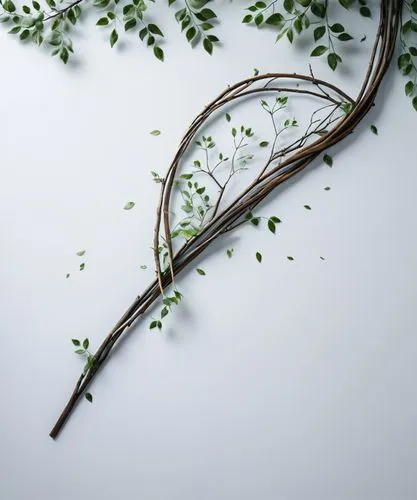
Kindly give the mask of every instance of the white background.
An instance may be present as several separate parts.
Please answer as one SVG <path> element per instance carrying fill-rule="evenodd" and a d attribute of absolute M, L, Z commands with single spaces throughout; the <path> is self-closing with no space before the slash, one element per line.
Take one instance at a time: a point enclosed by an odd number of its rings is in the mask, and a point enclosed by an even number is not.
<path fill-rule="evenodd" d="M 415 191 L 417 180 L 415 156 L 416 115 L 403 91 L 404 80 L 393 68 L 386 79 L 373 112 L 349 139 L 333 150 L 334 168 L 317 163 L 276 194 L 264 210 L 266 215 L 276 214 L 283 220 L 278 235 L 245 229 L 234 236 L 234 257 L 229 261 L 221 245 L 198 265 L 208 273 L 204 278 L 191 271 L 179 281 L 185 298 L 159 334 L 148 331 L 148 317 L 117 351 L 91 388 L 95 403 L 81 402 L 57 442 L 47 436 L 66 401 L 83 366 L 72 350 L 70 338 L 88 336 L 95 347 L 152 276 L 151 242 L 158 187 L 150 181 L 149 170 L 165 171 L 187 124 L 226 85 L 249 75 L 255 66 L 262 71 L 309 71 L 304 52 L 284 42 L 274 45 L 274 35 L 241 26 L 236 6 L 217 2 L 223 21 L 217 31 L 225 45 L 211 58 L 200 49 L 190 50 L 166 8 L 162 25 L 168 38 L 165 64 L 161 64 L 131 35 L 122 50 L 109 48 L 104 31 L 94 30 L 92 18 L 75 40 L 79 62 L 68 67 L 1 31 L 0 116 L 1 120 L 0 245 L 0 499 L 5 500 L 121 499 L 126 500 L 414 500 L 417 496 L 417 403 L 415 384 L 417 372 Z M 349 68 L 333 75 L 321 61 L 314 61 L 315 74 L 340 83 L 354 95 L 360 85 L 376 21 L 364 21 L 355 16 L 344 21 L 359 39 L 365 31 L 369 40 L 345 56 Z M 260 266 L 253 255 L 258 249 L 265 258 Z M 122 210 L 129 200 L 137 202 L 133 211 Z M 368 130 L 373 122 L 379 127 L 378 138 Z M 163 132 L 158 138 L 148 134 L 155 127 Z M 80 249 L 87 249 L 83 259 L 74 254 Z M 77 270 L 81 259 L 87 264 L 84 271 Z"/>

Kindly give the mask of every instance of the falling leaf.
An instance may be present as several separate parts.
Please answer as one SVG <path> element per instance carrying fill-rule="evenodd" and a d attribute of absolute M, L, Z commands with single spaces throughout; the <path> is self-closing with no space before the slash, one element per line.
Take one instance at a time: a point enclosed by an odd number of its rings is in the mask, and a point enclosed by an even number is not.
<path fill-rule="evenodd" d="M 124 207 L 124 210 L 130 210 L 135 206 L 135 202 L 131 201 L 129 201 L 129 203 L 128 201 Z"/>

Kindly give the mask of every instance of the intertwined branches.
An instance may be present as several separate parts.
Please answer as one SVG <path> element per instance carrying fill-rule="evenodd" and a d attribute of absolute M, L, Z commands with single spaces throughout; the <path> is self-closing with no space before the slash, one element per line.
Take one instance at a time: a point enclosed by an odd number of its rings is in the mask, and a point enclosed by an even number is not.
<path fill-rule="evenodd" d="M 117 342 L 131 331 L 134 324 L 162 295 L 164 306 L 161 319 L 172 305 L 180 302 L 182 295 L 175 287 L 175 277 L 186 268 L 215 241 L 244 224 L 254 220 L 253 211 L 275 188 L 296 175 L 330 147 L 338 143 L 353 131 L 372 107 L 381 82 L 391 63 L 401 20 L 402 0 L 381 0 L 380 21 L 373 50 L 370 55 L 369 66 L 357 98 L 351 98 L 342 90 L 330 83 L 317 78 L 311 71 L 308 75 L 285 73 L 270 73 L 254 76 L 228 87 L 195 118 L 183 138 L 165 177 L 156 174 L 156 179 L 161 185 L 154 236 L 155 279 L 133 303 L 106 337 L 96 352 L 90 357 L 88 366 L 80 376 L 66 406 L 50 434 L 54 438 L 58 435 L 77 402 L 97 375 Z M 219 157 L 221 163 L 228 162 L 229 168 L 225 178 L 221 179 L 217 174 L 217 166 L 210 163 L 209 152 L 214 148 L 211 136 L 199 136 L 209 120 L 234 102 L 245 102 L 255 96 L 262 96 L 264 109 L 270 114 L 274 124 L 274 137 L 265 159 L 249 184 L 234 199 L 227 201 L 225 194 L 237 170 L 236 163 L 229 158 Z M 275 121 L 275 110 L 285 107 L 288 98 L 294 100 L 299 96 L 304 96 L 315 100 L 319 103 L 309 122 L 295 139 L 284 142 L 277 140 L 281 132 Z M 198 182 L 196 186 L 189 176 L 196 172 L 182 172 L 183 159 L 196 139 L 207 158 L 207 163 L 193 166 L 212 181 L 216 192 L 215 197 L 206 198 Z M 172 220 L 175 202 L 174 193 L 179 191 L 186 202 L 184 180 L 191 200 L 200 195 L 202 211 L 190 201 L 186 214 L 191 222 L 179 227 L 190 232 L 181 232 Z M 251 137 L 252 130 L 244 128 L 232 132 L 236 152 L 242 144 L 238 141 Z M 283 128 L 299 125 L 291 119 L 289 123 L 284 121 Z M 160 327 L 162 320 L 155 320 L 150 327 Z M 178 237 L 183 238 L 182 243 L 175 246 L 173 240 Z M 267 96 L 272 96 L 274 104 L 268 104 Z M 279 221 L 271 217 L 269 221 L 272 225 Z"/>

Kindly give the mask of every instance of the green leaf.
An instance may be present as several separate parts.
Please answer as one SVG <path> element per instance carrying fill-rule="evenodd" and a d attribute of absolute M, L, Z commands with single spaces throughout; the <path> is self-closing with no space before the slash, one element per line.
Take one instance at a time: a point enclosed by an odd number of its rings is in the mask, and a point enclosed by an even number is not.
<path fill-rule="evenodd" d="M 256 258 L 259 263 L 263 262 L 262 261 L 262 254 L 260 252 L 256 252 Z"/>
<path fill-rule="evenodd" d="M 130 19 L 125 23 L 124 28 L 126 32 L 132 29 L 136 26 L 137 22 L 135 18 L 131 18 L 133 19 Z"/>
<path fill-rule="evenodd" d="M 323 159 L 324 163 L 331 167 L 333 166 L 333 159 L 330 155 L 326 154 L 323 157 Z"/>
<path fill-rule="evenodd" d="M 376 135 L 378 135 L 378 130 L 376 126 L 375 125 L 371 125 L 370 128 L 372 132 Z"/>
<path fill-rule="evenodd" d="M 204 38 L 203 42 L 203 46 L 206 51 L 207 52 L 211 55 L 212 55 L 213 49 L 213 43 L 208 38 Z"/>
<path fill-rule="evenodd" d="M 117 43 L 119 36 L 118 38 L 118 34 L 116 30 L 117 29 L 113 29 L 110 35 L 110 39 L 109 37 L 111 47 L 112 47 Z"/>
<path fill-rule="evenodd" d="M 149 24 L 148 27 L 149 30 L 152 34 L 157 35 L 162 37 L 164 36 L 163 33 L 157 25 L 153 24 Z"/>
<path fill-rule="evenodd" d="M 287 259 L 291 261 L 294 261 L 294 258 L 291 256 L 287 256 Z"/>
<path fill-rule="evenodd" d="M 313 57 L 317 57 L 323 55 L 328 49 L 329 48 L 323 45 L 318 45 L 320 46 L 315 47 L 313 51 L 312 51 L 310 55 Z"/>
<path fill-rule="evenodd" d="M 268 228 L 274 235 L 276 232 L 276 226 L 272 219 L 269 219 L 268 222 Z"/>
<path fill-rule="evenodd" d="M 156 58 L 161 61 L 164 61 L 164 53 L 163 49 L 158 46 L 154 46 L 153 51 Z"/>
<path fill-rule="evenodd" d="M 263 141 L 259 143 L 259 146 L 262 147 L 266 147 L 270 144 L 269 143 L 268 141 Z"/>
<path fill-rule="evenodd" d="M 345 31 L 345 29 L 343 25 L 339 23 L 336 23 L 331 26 L 330 25 L 330 30 L 334 33 L 341 33 Z"/>
<path fill-rule="evenodd" d="M 135 202 L 131 201 L 127 202 L 123 208 L 125 210 L 130 210 L 135 206 Z"/>
<path fill-rule="evenodd" d="M 81 355 L 85 353 L 85 350 L 83 349 L 78 349 L 74 351 L 76 352 L 74 353 Z"/>
<path fill-rule="evenodd" d="M 5 0 L 2 5 L 5 11 L 10 13 L 15 12 L 16 8 L 12 0 Z"/>
<path fill-rule="evenodd" d="M 233 248 L 231 249 L 227 249 L 226 252 L 228 257 L 231 258 L 233 254 L 234 250 Z"/>
<path fill-rule="evenodd" d="M 412 104 L 415 110 L 417 111 L 417 96 L 415 96 L 412 101 Z"/>
<path fill-rule="evenodd" d="M 196 269 L 196 270 L 198 274 L 203 275 L 203 276 L 206 275 L 205 271 L 199 268 Z"/>
<path fill-rule="evenodd" d="M 324 26 L 320 26 L 316 28 L 315 29 L 313 33 L 315 42 L 316 41 L 317 41 L 324 36 L 324 35 L 326 31 L 326 27 Z"/>
<path fill-rule="evenodd" d="M 154 136 L 159 136 L 161 133 L 161 131 L 156 129 L 150 132 L 150 134 Z"/>
<path fill-rule="evenodd" d="M 311 210 L 311 206 L 307 205 L 304 205 L 304 208 L 307 210 Z"/>
<path fill-rule="evenodd" d="M 87 392 L 85 393 L 85 397 L 91 404 L 93 401 L 93 395 L 92 397 L 91 393 Z"/>
<path fill-rule="evenodd" d="M 371 17 L 371 12 L 369 8 L 365 6 L 361 6 L 363 7 L 360 7 L 360 14 L 365 17 Z"/>
<path fill-rule="evenodd" d="M 83 271 L 85 268 L 85 263 L 81 263 L 79 267 L 80 271 Z"/>
<path fill-rule="evenodd" d="M 87 338 L 86 337 L 83 341 L 83 347 L 85 350 L 88 349 L 89 345 L 89 339 Z"/>
<path fill-rule="evenodd" d="M 265 20 L 265 23 L 271 26 L 281 26 L 284 20 L 284 17 L 279 13 L 274 13 Z"/>
<path fill-rule="evenodd" d="M 353 37 L 349 34 L 347 33 L 343 33 L 338 36 L 338 40 L 343 41 L 348 41 L 353 40 Z"/>
<path fill-rule="evenodd" d="M 330 68 L 334 71 L 336 70 L 338 63 L 338 59 L 337 54 L 333 53 L 329 53 L 327 57 L 328 64 Z"/>
<path fill-rule="evenodd" d="M 87 252 L 84 250 L 79 250 L 81 251 L 77 251 L 76 254 L 78 256 L 82 256 Z"/>
<path fill-rule="evenodd" d="M 71 339 L 72 344 L 75 346 L 80 346 L 80 341 L 77 339 Z"/>

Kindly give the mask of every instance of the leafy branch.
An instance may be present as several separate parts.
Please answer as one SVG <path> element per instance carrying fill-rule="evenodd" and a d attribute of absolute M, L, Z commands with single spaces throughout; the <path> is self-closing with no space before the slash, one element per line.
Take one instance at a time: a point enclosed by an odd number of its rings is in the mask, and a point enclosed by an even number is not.
<path fill-rule="evenodd" d="M 266 217 L 255 215 L 258 205 L 280 185 L 295 176 L 323 154 L 329 167 L 333 160 L 327 150 L 349 135 L 365 117 L 372 107 L 383 78 L 392 61 L 401 20 L 402 1 L 398 0 L 382 0 L 379 27 L 362 87 L 355 100 L 333 84 L 317 78 L 312 74 L 272 73 L 258 74 L 228 87 L 196 117 L 185 134 L 165 176 L 153 175 L 161 188 L 157 209 L 154 238 L 155 278 L 143 292 L 139 295 L 103 341 L 91 358 L 91 365 L 81 374 L 67 403 L 50 434 L 54 439 L 58 435 L 79 400 L 104 365 L 114 347 L 136 322 L 162 298 L 162 308 L 158 317 L 152 320 L 150 327 L 160 329 L 164 319 L 182 298 L 175 286 L 175 277 L 184 269 L 195 266 L 195 260 L 215 241 L 244 224 L 258 225 L 266 219 L 268 228 L 274 234 L 279 220 L 276 216 Z M 261 108 L 268 112 L 273 122 L 272 141 L 261 140 L 258 148 L 266 154 L 248 185 L 235 197 L 229 200 L 223 193 L 225 186 L 238 170 L 236 163 L 246 141 L 256 137 L 250 127 L 232 128 L 234 154 L 226 155 L 216 150 L 216 144 L 211 135 L 202 133 L 209 120 L 233 103 L 258 97 L 262 97 Z M 280 129 L 275 120 L 290 99 L 295 100 L 299 95 L 312 97 L 321 103 L 303 128 L 292 118 L 285 118 Z M 194 160 L 193 167 L 199 172 L 183 172 L 184 157 L 192 146 L 198 146 L 204 160 Z M 193 178 L 199 174 L 210 180 L 215 194 L 207 194 L 208 188 Z M 300 133 L 294 141 L 291 137 L 281 141 L 290 126 Z M 183 208 L 183 217 L 178 220 L 174 216 L 177 198 Z M 225 181 L 218 174 L 226 164 Z M 261 264 L 263 255 L 257 251 L 256 258 Z M 198 274 L 204 276 L 205 271 L 197 267 Z M 191 233 L 181 232 L 193 228 Z M 177 237 L 182 241 L 177 246 Z M 232 119 L 226 113 L 226 120 Z M 295 260 L 291 255 L 287 260 Z"/>

